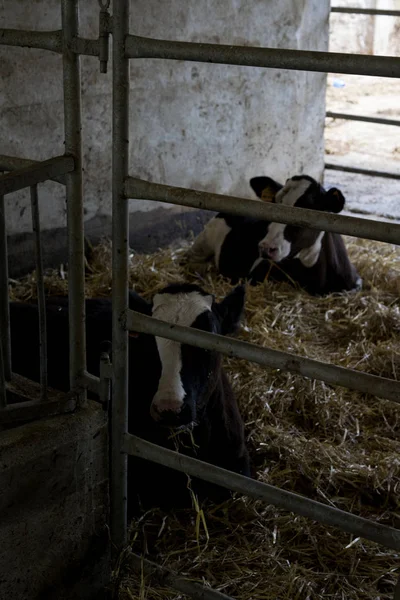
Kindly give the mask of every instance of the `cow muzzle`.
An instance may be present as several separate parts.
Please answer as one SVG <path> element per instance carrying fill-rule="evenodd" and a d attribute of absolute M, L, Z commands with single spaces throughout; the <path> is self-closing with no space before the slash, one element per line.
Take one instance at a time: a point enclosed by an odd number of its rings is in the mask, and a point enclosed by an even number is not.
<path fill-rule="evenodd" d="M 194 416 L 193 412 L 189 406 L 181 401 L 164 395 L 158 398 L 156 393 L 150 407 L 150 417 L 162 427 L 179 428 L 191 424 L 194 420 Z"/>
<path fill-rule="evenodd" d="M 261 242 L 259 245 L 259 253 L 261 258 L 273 260 L 277 260 L 277 259 L 279 255 L 279 249 L 278 247 L 265 242 Z"/>

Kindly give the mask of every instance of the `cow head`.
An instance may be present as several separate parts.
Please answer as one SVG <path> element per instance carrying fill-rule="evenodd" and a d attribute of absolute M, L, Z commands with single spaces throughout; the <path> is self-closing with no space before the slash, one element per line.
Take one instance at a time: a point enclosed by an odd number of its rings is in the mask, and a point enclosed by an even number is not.
<path fill-rule="evenodd" d="M 250 180 L 250 185 L 258 197 L 265 201 L 270 201 L 283 205 L 339 213 L 343 209 L 345 201 L 343 194 L 336 188 L 332 188 L 327 191 L 314 179 L 306 175 L 290 177 L 284 186 L 267 177 L 256 177 Z M 299 258 L 304 265 L 310 267 L 314 265 L 318 259 L 324 232 L 308 228 L 277 223 L 270 223 L 266 235 L 259 243 L 259 250 L 261 258 L 266 258 L 279 262 L 286 258 Z"/>
<path fill-rule="evenodd" d="M 161 365 L 161 374 L 156 392 L 151 402 L 150 413 L 152 419 L 161 425 L 179 428 L 196 424 L 218 382 L 221 366 L 218 353 L 159 337 L 155 338 Z M 191 327 L 205 331 L 225 335 L 233 334 L 238 329 L 244 306 L 245 291 L 243 286 L 238 286 L 220 302 L 216 302 L 213 296 L 194 284 L 172 284 L 155 295 L 153 299 L 152 313 L 154 317 L 174 324 Z"/>

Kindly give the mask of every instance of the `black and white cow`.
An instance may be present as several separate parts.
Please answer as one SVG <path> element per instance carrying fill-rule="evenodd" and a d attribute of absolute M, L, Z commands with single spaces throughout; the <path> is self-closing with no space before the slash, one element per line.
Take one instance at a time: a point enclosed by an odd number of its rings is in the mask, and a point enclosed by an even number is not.
<path fill-rule="evenodd" d="M 220 354 L 146 334 L 135 334 L 129 341 L 129 432 L 166 448 L 175 449 L 209 463 L 249 476 L 249 459 L 244 436 L 244 426 L 232 388 L 223 369 Z M 172 284 L 155 295 L 150 304 L 136 294 L 130 294 L 130 308 L 166 321 L 224 335 L 231 335 L 238 329 L 244 306 L 244 290 L 242 286 L 237 287 L 220 302 L 197 286 L 186 284 Z M 185 475 L 138 458 L 129 458 L 128 488 L 130 517 L 137 510 L 138 502 L 145 507 L 154 506 L 173 507 L 190 505 L 191 500 Z M 13 371 L 39 381 L 38 338 L 38 320 L 37 305 L 10 302 Z M 47 303 L 49 374 L 49 385 L 60 390 L 68 390 L 68 299 L 52 298 Z M 91 299 L 86 301 L 86 323 L 88 370 L 98 376 L 101 346 L 103 341 L 111 339 L 111 299 Z M 220 487 L 193 480 L 193 489 L 200 497 L 220 501 L 230 494 Z"/>
<path fill-rule="evenodd" d="M 263 221 L 247 217 L 234 216 L 226 213 L 218 213 L 206 226 L 196 239 L 187 255 L 187 260 L 194 263 L 203 262 L 213 259 L 218 270 L 221 274 L 236 283 L 241 279 L 248 279 L 253 284 L 261 282 L 267 277 L 274 281 L 283 281 L 294 282 L 311 294 L 318 295 L 361 289 L 362 281 L 350 259 L 341 235 L 308 228 Z M 336 188 L 326 190 L 312 178 L 306 175 L 292 177 L 283 185 L 268 177 L 255 177 L 250 180 L 251 187 L 261 200 L 296 207 L 336 213 L 340 213 L 344 207 L 345 200 L 343 194 Z"/>

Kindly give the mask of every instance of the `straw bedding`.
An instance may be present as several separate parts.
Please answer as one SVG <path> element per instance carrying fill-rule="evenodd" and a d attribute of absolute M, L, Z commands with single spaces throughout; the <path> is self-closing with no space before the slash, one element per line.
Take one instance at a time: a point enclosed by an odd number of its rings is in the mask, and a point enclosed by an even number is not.
<path fill-rule="evenodd" d="M 133 550 L 191 579 L 205 583 L 240 600 L 315 600 L 320 598 L 362 600 L 383 600 L 393 597 L 393 586 L 400 572 L 399 558 L 396 552 L 272 507 L 239 496 L 219 507 L 207 505 L 171 514 L 152 511 L 131 524 L 130 543 Z M 224 363 L 234 387 L 246 425 L 247 439 L 257 479 L 391 526 L 400 527 L 399 501 L 400 481 L 400 405 L 370 396 L 226 357 Z M 251 342 L 395 379 L 400 375 L 400 324 L 399 295 L 400 255 L 395 246 L 346 237 L 349 253 L 364 280 L 364 290 L 357 293 L 314 298 L 285 284 L 265 283 L 247 290 L 246 315 L 239 336 Z M 180 280 L 197 282 L 220 298 L 230 289 L 230 285 L 215 273 L 212 264 L 200 269 L 180 265 L 184 249 L 168 249 L 152 255 L 132 255 L 129 284 L 147 298 L 169 282 Z M 114 593 L 122 600 L 141 598 L 152 600 L 183 598 L 179 593 L 151 584 L 149 578 L 133 572 L 124 553 L 114 574 Z M 110 295 L 110 245 L 106 242 L 93 249 L 87 268 L 87 296 Z M 26 300 L 35 295 L 35 273 L 12 285 L 11 297 Z M 61 269 L 45 275 L 48 294 L 66 293 L 67 278 Z"/>

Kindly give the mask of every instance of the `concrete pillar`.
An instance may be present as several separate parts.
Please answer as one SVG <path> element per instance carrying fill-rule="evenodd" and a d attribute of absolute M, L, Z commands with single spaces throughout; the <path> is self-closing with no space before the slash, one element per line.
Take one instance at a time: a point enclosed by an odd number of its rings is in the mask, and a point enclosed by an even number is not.
<path fill-rule="evenodd" d="M 319 178 L 323 169 L 323 140 L 326 78 L 324 74 L 154 60 L 139 60 L 131 63 L 130 158 L 131 173 L 153 181 L 248 197 L 253 197 L 248 181 L 251 176 L 268 174 L 282 180 L 291 175 L 304 172 Z M 195 0 L 136 0 L 132 5 L 131 33 L 159 38 L 297 49 L 328 50 L 329 0 L 282 0 L 278 2 L 261 2 L 257 0 L 199 1 Z M 3 82 L 0 94 L 0 152 L 29 158 L 44 159 L 63 152 L 63 119 L 60 57 L 37 50 L 0 48 L 0 72 Z M 86 56 L 82 59 L 85 216 L 88 234 L 109 234 L 111 208 L 111 73 L 100 75 L 98 59 Z M 35 3 L 25 0 L 6 0 L 0 4 L 0 22 L 6 27 L 33 29 L 56 29 L 60 27 L 60 9 L 58 0 Z M 63 187 L 50 183 L 41 186 L 42 229 L 47 231 L 47 248 L 56 247 L 63 238 L 65 223 L 65 204 Z M 28 195 L 24 192 L 6 197 L 8 230 L 10 235 L 29 235 L 31 226 Z M 81 5 L 82 35 L 97 38 L 98 0 L 85 0 Z M 141 211 L 132 220 L 132 244 L 136 228 L 146 222 L 151 229 L 152 219 L 149 212 L 158 206 L 150 202 L 131 202 L 131 212 Z M 165 207 L 154 213 L 162 222 Z M 20 245 L 25 238 L 18 237 Z"/>

